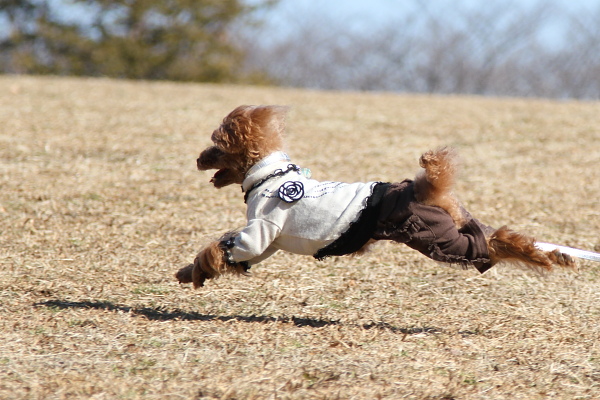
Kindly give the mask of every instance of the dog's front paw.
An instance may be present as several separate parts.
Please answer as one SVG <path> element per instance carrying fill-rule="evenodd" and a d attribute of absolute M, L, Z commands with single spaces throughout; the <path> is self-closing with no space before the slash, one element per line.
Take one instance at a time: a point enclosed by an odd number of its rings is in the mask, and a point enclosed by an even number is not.
<path fill-rule="evenodd" d="M 175 276 L 178 280 L 180 284 L 183 283 L 190 283 L 193 281 L 192 277 L 194 266 L 194 264 L 189 264 L 189 265 L 180 269 L 175 275 Z"/>

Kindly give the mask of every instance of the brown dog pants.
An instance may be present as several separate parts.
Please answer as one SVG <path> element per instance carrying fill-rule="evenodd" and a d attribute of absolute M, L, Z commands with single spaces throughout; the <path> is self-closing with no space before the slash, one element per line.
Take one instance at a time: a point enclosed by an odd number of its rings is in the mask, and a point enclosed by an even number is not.
<path fill-rule="evenodd" d="M 481 223 L 465 212 L 468 217 L 468 221 L 462 228 L 457 229 L 452 219 L 448 213 L 439 207 L 423 205 L 415 200 L 413 182 L 408 179 L 400 183 L 389 184 L 381 202 L 376 229 L 373 234 L 373 238 L 379 240 L 391 240 L 405 244 L 432 259 L 438 261 L 457 264 L 464 266 L 474 266 L 481 274 L 492 267 L 489 256 L 486 235 L 493 233 L 494 229 Z"/>

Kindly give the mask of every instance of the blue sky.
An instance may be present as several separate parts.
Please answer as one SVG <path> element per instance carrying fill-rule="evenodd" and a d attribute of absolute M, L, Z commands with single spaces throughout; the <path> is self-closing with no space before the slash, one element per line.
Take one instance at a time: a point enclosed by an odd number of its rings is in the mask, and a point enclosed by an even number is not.
<path fill-rule="evenodd" d="M 346 0 L 342 1 L 330 0 L 280 0 L 279 9 L 286 14 L 300 15 L 310 10 L 324 13 L 337 18 L 364 18 L 376 21 L 392 20 L 404 9 L 413 7 L 419 1 L 409 0 Z M 516 4 L 530 6 L 537 4 L 546 4 L 555 3 L 568 10 L 576 11 L 581 10 L 590 10 L 599 5 L 597 0 L 523 0 L 512 2 Z M 475 7 L 480 7 L 495 2 L 505 3 L 510 6 L 511 1 L 493 0 L 482 1 L 478 0 L 423 0 L 421 2 L 432 8 L 441 5 L 453 4 L 458 5 L 467 5 Z"/>
<path fill-rule="evenodd" d="M 600 8 L 600 0 L 489 0 L 485 1 L 477 0 L 318 0 L 280 0 L 279 5 L 266 14 L 276 31 L 283 28 L 287 24 L 311 18 L 324 17 L 323 20 L 342 21 L 349 27 L 368 30 L 372 27 L 393 23 L 412 10 L 420 3 L 433 10 L 440 9 L 471 7 L 485 7 L 490 4 L 496 3 L 521 6 L 532 7 L 538 4 L 554 4 L 565 10 L 563 14 L 588 13 Z M 69 12 L 64 15 L 65 20 L 84 21 L 88 19 L 84 7 L 75 7 L 69 5 Z M 550 40 L 560 39 L 562 34 L 560 21 L 550 25 L 546 34 Z M 69 4 L 70 0 L 49 0 L 51 5 Z M 245 0 L 251 3 L 257 0 Z"/>
<path fill-rule="evenodd" d="M 370 28 L 388 24 L 392 24 L 396 21 L 401 21 L 403 16 L 416 8 L 420 2 L 431 10 L 445 10 L 469 8 L 487 7 L 492 4 L 504 4 L 508 7 L 516 7 L 532 8 L 538 5 L 554 5 L 562 11 L 557 13 L 558 17 L 548 23 L 543 35 L 548 44 L 554 42 L 559 45 L 565 33 L 560 18 L 575 14 L 580 15 L 592 12 L 600 9 L 600 0 L 594 0 L 441 0 L 288 0 L 280 0 L 279 5 L 267 14 L 276 31 L 284 29 L 287 24 L 311 18 L 323 18 L 323 20 L 342 21 L 351 28 L 365 29 L 367 33 Z"/>

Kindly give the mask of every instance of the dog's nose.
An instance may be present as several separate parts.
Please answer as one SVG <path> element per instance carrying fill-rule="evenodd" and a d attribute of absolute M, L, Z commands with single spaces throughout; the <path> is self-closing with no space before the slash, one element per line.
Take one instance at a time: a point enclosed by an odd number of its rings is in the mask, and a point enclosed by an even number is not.
<path fill-rule="evenodd" d="M 196 161 L 197 167 L 198 168 L 202 167 L 201 166 L 201 159 L 199 158 L 198 157 Z"/>

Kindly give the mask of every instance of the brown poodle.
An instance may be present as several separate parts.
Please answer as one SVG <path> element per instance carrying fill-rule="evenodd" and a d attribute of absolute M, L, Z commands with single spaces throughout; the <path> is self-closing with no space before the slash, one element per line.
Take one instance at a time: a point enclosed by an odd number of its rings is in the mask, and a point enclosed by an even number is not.
<path fill-rule="evenodd" d="M 537 248 L 533 238 L 504 227 L 495 229 L 483 224 L 469 214 L 452 194 L 456 165 L 454 153 L 449 147 L 427 152 L 419 159 L 422 170 L 414 180 L 405 180 L 399 183 L 370 182 L 364 183 L 321 182 L 310 179 L 309 172 L 296 166 L 282 150 L 286 108 L 279 106 L 240 106 L 228 114 L 211 136 L 214 145 L 204 150 L 196 161 L 199 170 L 218 169 L 210 181 L 218 188 L 233 184 L 241 184 L 247 206 L 248 225 L 238 232 L 230 232 L 205 247 L 190 265 L 179 270 L 175 275 L 181 283 L 193 282 L 195 288 L 203 286 L 205 281 L 227 273 L 246 274 L 250 266 L 264 260 L 278 250 L 310 255 L 318 259 L 362 252 L 374 240 L 390 240 L 406 244 L 434 260 L 475 268 L 482 273 L 501 261 L 519 263 L 534 269 L 550 270 L 553 264 L 573 268 L 575 264 L 571 257 L 558 251 L 546 252 Z"/>

